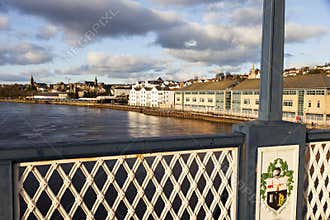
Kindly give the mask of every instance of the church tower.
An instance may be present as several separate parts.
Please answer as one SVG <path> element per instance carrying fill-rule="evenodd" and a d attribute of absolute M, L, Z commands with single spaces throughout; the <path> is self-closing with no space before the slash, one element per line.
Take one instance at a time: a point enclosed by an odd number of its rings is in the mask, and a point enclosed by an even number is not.
<path fill-rule="evenodd" d="M 35 85 L 34 79 L 32 75 L 31 74 L 30 83 L 31 88 L 33 88 Z"/>
<path fill-rule="evenodd" d="M 252 67 L 249 74 L 248 79 L 256 79 L 257 78 L 257 74 L 254 64 L 252 64 Z"/>
<path fill-rule="evenodd" d="M 94 84 L 97 88 L 98 84 L 97 77 L 95 76 Z"/>

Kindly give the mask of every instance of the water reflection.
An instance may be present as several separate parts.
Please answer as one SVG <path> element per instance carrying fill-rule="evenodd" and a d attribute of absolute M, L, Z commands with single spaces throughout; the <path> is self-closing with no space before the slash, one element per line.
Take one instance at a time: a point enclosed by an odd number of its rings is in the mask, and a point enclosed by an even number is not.
<path fill-rule="evenodd" d="M 227 133 L 231 132 L 231 125 L 202 121 L 150 116 L 134 112 L 117 111 L 108 109 L 66 106 L 26 104 L 4 103 L 0 103 L 0 110 L 1 122 L 0 127 L 1 131 L 0 136 L 0 147 L 5 146 L 22 145 L 40 143 L 44 144 L 48 146 L 55 142 L 76 142 L 90 140 L 97 140 L 137 137 L 168 136 Z"/>
<path fill-rule="evenodd" d="M 133 112 L 129 112 L 128 115 L 129 132 L 130 136 L 134 137 L 149 136 L 165 136 L 188 135 L 206 134 L 225 133 L 231 133 L 231 125 L 227 124 L 214 123 L 210 122 L 195 120 L 190 120 L 174 118 L 164 117 L 158 117 L 150 116 Z"/>

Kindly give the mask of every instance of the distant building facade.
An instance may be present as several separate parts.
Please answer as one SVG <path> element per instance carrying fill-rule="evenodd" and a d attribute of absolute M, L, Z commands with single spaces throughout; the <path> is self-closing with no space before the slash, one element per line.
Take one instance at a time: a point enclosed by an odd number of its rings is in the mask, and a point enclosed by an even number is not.
<path fill-rule="evenodd" d="M 259 104 L 259 99 L 260 79 L 247 79 L 241 82 L 226 80 L 218 82 L 194 84 L 175 92 L 175 108 L 180 110 L 204 112 L 208 112 L 218 114 L 228 114 L 245 116 L 255 118 L 258 116 Z M 313 123 L 321 125 L 330 125 L 330 77 L 325 74 L 308 74 L 291 77 L 284 78 L 283 105 L 283 119 L 290 121 L 300 121 L 308 123 Z"/>
<path fill-rule="evenodd" d="M 180 110 L 192 111 L 207 112 L 218 112 L 226 110 L 231 108 L 231 88 L 239 82 L 235 80 L 222 80 L 224 81 L 201 83 L 195 83 L 180 90 L 175 92 L 175 109 Z"/>
<path fill-rule="evenodd" d="M 144 83 L 138 83 L 134 86 L 132 88 L 129 94 L 129 105 L 136 106 L 155 107 L 166 108 L 170 108 L 174 107 L 174 91 L 169 88 L 170 87 L 163 85 L 165 84 L 159 85 L 155 83 L 149 84 L 151 83 L 146 82 Z"/>
<path fill-rule="evenodd" d="M 132 88 L 132 85 L 113 85 L 111 88 L 111 95 L 116 97 L 123 96 L 129 96 L 130 92 Z"/>

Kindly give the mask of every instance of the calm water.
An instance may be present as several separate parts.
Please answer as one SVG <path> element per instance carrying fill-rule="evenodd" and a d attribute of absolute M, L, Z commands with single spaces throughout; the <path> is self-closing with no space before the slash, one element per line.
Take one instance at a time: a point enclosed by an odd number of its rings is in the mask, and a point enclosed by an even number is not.
<path fill-rule="evenodd" d="M 105 109 L 68 106 L 27 104 L 5 103 L 0 103 L 0 147 L 7 147 L 28 145 L 35 144 L 44 144 L 48 146 L 56 142 L 81 142 L 87 140 L 102 140 L 144 137 L 168 136 L 229 133 L 231 130 L 231 125 L 194 120 L 190 120 L 149 116 L 140 113 L 120 111 Z"/>

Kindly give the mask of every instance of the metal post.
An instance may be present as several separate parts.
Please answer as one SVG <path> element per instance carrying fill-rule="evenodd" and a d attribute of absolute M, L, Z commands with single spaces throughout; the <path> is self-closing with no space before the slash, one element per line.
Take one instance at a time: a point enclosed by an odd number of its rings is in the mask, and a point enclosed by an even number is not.
<path fill-rule="evenodd" d="M 14 218 L 14 210 L 13 205 L 14 207 L 13 196 L 13 175 L 12 165 L 11 161 L 0 161 L 0 219 L 7 220 L 13 220 Z"/>
<path fill-rule="evenodd" d="M 306 129 L 305 125 L 282 121 L 282 102 L 283 80 L 282 74 L 283 70 L 284 48 L 285 4 L 285 0 L 264 0 L 263 30 L 262 45 L 261 74 L 260 99 L 259 120 L 236 125 L 233 126 L 233 132 L 237 132 L 245 134 L 245 143 L 240 149 L 239 155 L 238 212 L 237 216 L 239 220 L 245 220 L 266 219 L 260 216 L 260 207 L 266 203 L 264 199 L 260 199 L 261 190 L 257 191 L 260 186 L 259 182 L 261 175 L 259 168 L 263 169 L 268 166 L 270 162 L 265 160 L 273 160 L 280 157 L 285 159 L 287 151 L 294 145 L 296 158 L 292 160 L 297 166 L 293 173 L 298 174 L 295 180 L 295 195 L 291 195 L 291 201 L 295 201 L 291 207 L 290 215 L 284 219 L 302 219 L 303 186 L 304 174 L 303 170 L 306 136 Z M 259 163 L 257 158 L 262 158 L 263 152 L 267 152 L 268 158 Z M 273 216 L 268 220 L 277 219 L 282 219 L 283 216 Z M 261 209 L 266 211 L 266 215 L 272 216 L 272 210 L 269 214 L 267 208 Z M 280 147 L 282 151 L 275 151 Z M 293 165 L 289 168 L 293 170 Z M 296 210 L 292 210 L 294 206 Z M 291 146 L 287 148 L 284 147 Z"/>
<path fill-rule="evenodd" d="M 282 75 L 283 73 L 284 45 L 285 23 L 285 0 L 264 0 L 263 28 L 262 45 L 261 70 L 261 76 L 259 120 L 270 121 L 278 121 L 282 120 L 282 101 L 283 79 Z"/>

